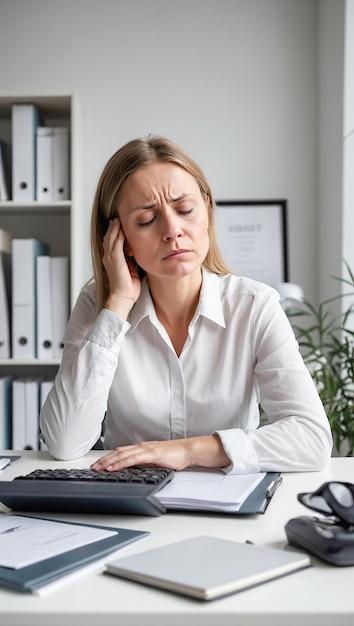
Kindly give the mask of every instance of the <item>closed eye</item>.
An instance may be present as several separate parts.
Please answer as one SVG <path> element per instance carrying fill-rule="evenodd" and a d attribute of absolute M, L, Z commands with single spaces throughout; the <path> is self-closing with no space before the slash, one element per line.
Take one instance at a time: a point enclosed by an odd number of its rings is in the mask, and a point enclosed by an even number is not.
<path fill-rule="evenodd" d="M 151 219 L 144 222 L 139 222 L 138 225 L 140 227 L 146 227 L 152 225 L 155 220 L 157 219 L 157 215 L 156 215 L 151 218 Z M 192 208 L 188 210 L 177 210 L 176 212 L 181 215 L 186 216 L 192 214 L 192 213 L 194 209 Z"/>

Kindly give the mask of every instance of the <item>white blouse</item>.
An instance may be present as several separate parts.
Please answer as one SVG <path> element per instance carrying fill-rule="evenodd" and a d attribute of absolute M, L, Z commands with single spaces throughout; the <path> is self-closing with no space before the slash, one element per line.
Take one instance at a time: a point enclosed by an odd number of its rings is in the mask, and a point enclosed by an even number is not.
<path fill-rule="evenodd" d="M 104 417 L 104 445 L 106 449 L 142 441 L 174 439 L 217 433 L 231 462 L 225 471 L 236 473 L 267 471 L 296 471 L 323 470 L 331 454 L 332 441 L 329 423 L 311 377 L 303 361 L 291 326 L 279 302 L 279 295 L 275 290 L 263 284 L 233 275 L 217 275 L 203 268 L 203 280 L 199 303 L 188 330 L 188 337 L 179 358 L 176 354 L 167 332 L 157 318 L 146 278 L 140 295 L 126 322 L 105 308 L 95 318 L 95 286 L 93 281 L 82 289 L 67 328 L 62 361 L 52 390 L 48 396 L 41 413 L 41 429 L 50 453 L 56 458 L 66 460 L 81 457 L 92 447 L 100 435 Z M 259 427 L 259 404 L 267 415 L 268 423 Z"/>

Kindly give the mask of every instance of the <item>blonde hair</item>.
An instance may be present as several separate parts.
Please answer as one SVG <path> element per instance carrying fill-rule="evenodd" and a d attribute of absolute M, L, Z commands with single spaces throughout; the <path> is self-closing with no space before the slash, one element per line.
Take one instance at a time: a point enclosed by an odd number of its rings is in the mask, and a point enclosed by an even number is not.
<path fill-rule="evenodd" d="M 99 180 L 94 199 L 91 220 L 91 247 L 92 261 L 97 293 L 97 312 L 103 308 L 109 293 L 109 281 L 102 261 L 103 253 L 103 238 L 108 228 L 110 220 L 117 216 L 117 209 L 120 201 L 122 186 L 129 175 L 144 167 L 157 162 L 170 162 L 179 165 L 192 175 L 197 182 L 207 207 L 209 224 L 209 249 L 203 264 L 208 269 L 219 274 L 226 274 L 231 272 L 223 260 L 218 247 L 214 211 L 214 202 L 209 185 L 202 171 L 195 161 L 180 147 L 164 137 L 150 136 L 146 139 L 134 139 L 123 146 L 108 160 Z"/>

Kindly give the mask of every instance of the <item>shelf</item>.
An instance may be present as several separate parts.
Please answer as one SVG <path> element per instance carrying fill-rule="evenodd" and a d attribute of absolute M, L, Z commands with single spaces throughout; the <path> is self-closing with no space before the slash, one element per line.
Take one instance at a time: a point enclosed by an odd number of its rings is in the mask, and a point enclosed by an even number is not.
<path fill-rule="evenodd" d="M 0 201 L 0 215 L 23 214 L 41 214 L 45 213 L 60 214 L 69 214 L 71 207 L 71 201 L 60 201 L 48 203 L 35 202 L 27 203 L 22 203 L 10 201 Z"/>
<path fill-rule="evenodd" d="M 17 367 L 20 366 L 34 367 L 51 366 L 56 367 L 60 365 L 60 359 L 22 359 L 2 358 L 0 361 L 0 368 L 3 366 Z"/>

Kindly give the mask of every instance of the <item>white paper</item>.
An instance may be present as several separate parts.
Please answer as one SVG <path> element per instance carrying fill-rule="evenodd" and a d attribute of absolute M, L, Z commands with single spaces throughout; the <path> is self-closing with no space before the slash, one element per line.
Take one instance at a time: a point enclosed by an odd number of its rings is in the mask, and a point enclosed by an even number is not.
<path fill-rule="evenodd" d="M 185 470 L 175 473 L 174 479 L 155 495 L 161 503 L 170 508 L 176 508 L 180 507 L 184 509 L 206 508 L 210 510 L 222 510 L 235 512 L 239 510 L 243 503 L 265 476 L 265 473 L 248 474 L 244 475 L 226 474 L 220 470 L 197 469 L 199 470 Z"/>
<path fill-rule="evenodd" d="M 16 569 L 44 560 L 82 546 L 87 545 L 117 534 L 116 530 L 111 531 L 85 526 L 14 515 L 5 515 L 0 517 L 0 566 Z"/>

